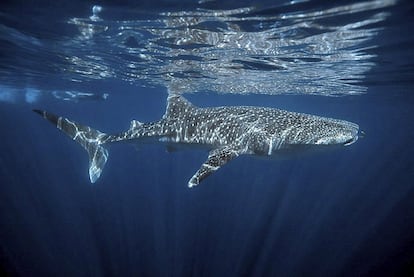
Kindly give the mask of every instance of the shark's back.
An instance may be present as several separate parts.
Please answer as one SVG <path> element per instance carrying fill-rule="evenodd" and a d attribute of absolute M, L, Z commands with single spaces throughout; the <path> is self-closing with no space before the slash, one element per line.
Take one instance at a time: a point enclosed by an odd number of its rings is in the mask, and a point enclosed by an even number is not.
<path fill-rule="evenodd" d="M 345 121 L 338 120 L 300 113 L 271 108 L 243 106 L 227 107 L 198 108 L 180 96 L 170 97 L 166 112 L 163 118 L 164 122 L 162 123 L 174 127 L 178 132 L 171 135 L 175 142 L 196 143 L 200 143 L 209 144 L 214 146 L 237 145 L 241 147 L 250 141 L 259 139 L 268 141 L 273 138 L 277 138 L 286 144 L 297 144 L 305 142 L 310 134 L 325 128 L 331 128 L 333 123 L 344 124 Z"/>

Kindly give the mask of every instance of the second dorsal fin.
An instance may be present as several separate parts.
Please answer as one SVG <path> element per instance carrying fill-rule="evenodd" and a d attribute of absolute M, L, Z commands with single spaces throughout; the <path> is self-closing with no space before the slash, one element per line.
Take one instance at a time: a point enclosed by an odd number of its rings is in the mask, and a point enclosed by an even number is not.
<path fill-rule="evenodd" d="M 132 120 L 130 124 L 130 128 L 128 129 L 132 130 L 130 129 L 135 129 L 143 125 L 143 123 L 139 121 L 135 120 Z"/>

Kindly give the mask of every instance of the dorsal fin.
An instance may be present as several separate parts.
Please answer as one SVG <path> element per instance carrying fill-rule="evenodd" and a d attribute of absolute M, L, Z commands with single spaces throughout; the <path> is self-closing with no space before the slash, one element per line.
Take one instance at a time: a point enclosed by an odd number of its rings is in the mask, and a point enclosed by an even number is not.
<path fill-rule="evenodd" d="M 169 117 L 167 116 L 173 115 L 178 112 L 189 110 L 195 108 L 195 106 L 181 95 L 173 94 L 174 95 L 169 95 L 167 99 L 167 104 L 166 111 L 164 115 L 164 117 Z"/>

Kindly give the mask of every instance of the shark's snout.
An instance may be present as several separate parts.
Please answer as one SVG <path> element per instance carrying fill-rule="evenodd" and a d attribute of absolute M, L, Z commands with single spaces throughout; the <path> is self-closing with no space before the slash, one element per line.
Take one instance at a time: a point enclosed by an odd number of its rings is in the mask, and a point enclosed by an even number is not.
<path fill-rule="evenodd" d="M 350 136 L 343 144 L 344 146 L 348 146 L 354 143 L 358 140 L 360 131 L 359 128 L 360 127 L 356 124 L 351 124 L 350 122 L 350 124 L 352 127 L 350 134 Z"/>

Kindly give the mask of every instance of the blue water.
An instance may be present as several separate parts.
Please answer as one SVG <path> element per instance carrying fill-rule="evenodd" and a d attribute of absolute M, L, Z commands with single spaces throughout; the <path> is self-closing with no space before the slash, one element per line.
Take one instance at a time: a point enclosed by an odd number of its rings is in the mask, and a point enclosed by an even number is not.
<path fill-rule="evenodd" d="M 0 264 L 2 273 L 12 276 L 407 276 L 414 267 L 414 51 L 414 4 L 409 1 L 199 1 L 151 1 L 77 1 L 3 1 L 0 8 Z M 131 120 L 156 121 L 163 115 L 168 93 L 181 93 L 197 106 L 245 105 L 273 107 L 347 120 L 359 124 L 366 135 L 347 148 L 280 160 L 267 160 L 241 156 L 219 170 L 194 189 L 187 188 L 187 182 L 208 155 L 204 150 L 167 152 L 161 145 L 135 147 L 125 144 L 111 146 L 109 159 L 100 179 L 93 185 L 89 184 L 87 156 L 83 149 L 32 112 L 34 108 L 48 110 L 109 133 L 116 133 L 127 129 Z"/>

